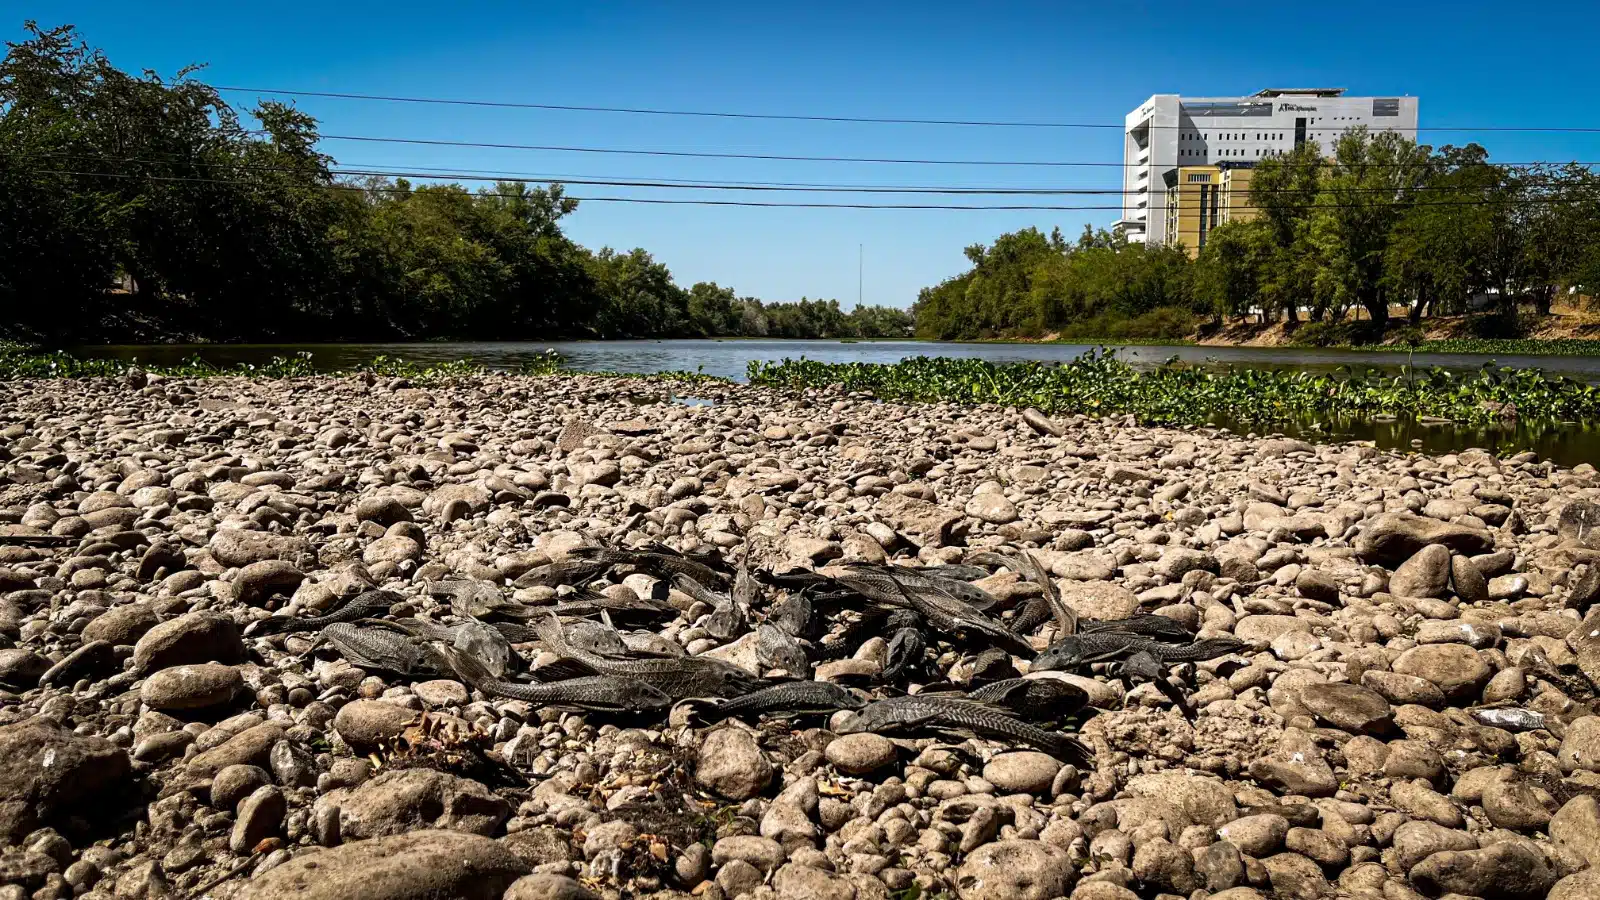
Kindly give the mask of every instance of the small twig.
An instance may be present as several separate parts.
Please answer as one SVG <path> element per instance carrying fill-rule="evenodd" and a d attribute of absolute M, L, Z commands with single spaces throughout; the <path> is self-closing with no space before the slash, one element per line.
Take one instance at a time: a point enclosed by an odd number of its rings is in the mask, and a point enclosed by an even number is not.
<path fill-rule="evenodd" d="M 79 542 L 78 538 L 60 535 L 38 535 L 6 534 L 0 533 L 0 545 L 42 546 L 49 547 L 72 546 Z"/>
<path fill-rule="evenodd" d="M 252 855 L 238 861 L 231 869 L 196 888 L 190 895 L 189 900 L 196 900 L 210 890 L 215 887 L 239 874 L 263 857 L 260 853 L 253 853 Z"/>

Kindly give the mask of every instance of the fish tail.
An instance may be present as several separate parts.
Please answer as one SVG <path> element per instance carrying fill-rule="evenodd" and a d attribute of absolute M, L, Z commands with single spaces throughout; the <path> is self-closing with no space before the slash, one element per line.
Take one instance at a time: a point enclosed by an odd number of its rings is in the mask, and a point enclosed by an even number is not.
<path fill-rule="evenodd" d="M 534 629 L 539 639 L 543 643 L 553 652 L 560 654 L 570 649 L 564 632 L 558 617 L 553 612 L 538 622 Z"/>
<path fill-rule="evenodd" d="M 463 653 L 448 644 L 440 642 L 434 644 L 434 648 L 443 658 L 453 672 L 471 686 L 478 688 L 495 680 L 492 674 L 482 662 L 469 654 Z"/>
<path fill-rule="evenodd" d="M 1087 747 L 1074 736 L 1059 732 L 1045 731 L 1044 734 L 1048 737 L 1046 751 L 1063 762 L 1084 769 L 1093 768 L 1093 756 Z"/>
<path fill-rule="evenodd" d="M 255 637 L 276 634 L 290 630 L 295 624 L 293 617 L 289 616 L 275 615 L 254 622 L 247 626 L 244 632 L 244 636 Z"/>
<path fill-rule="evenodd" d="M 723 709 L 727 701 L 720 701 L 713 698 L 687 698 L 678 702 L 677 706 L 683 707 L 690 717 L 696 720 L 709 723 L 723 720 L 731 713 Z"/>
<path fill-rule="evenodd" d="M 1249 645 L 1245 642 L 1237 638 L 1227 637 L 1212 638 L 1196 642 L 1190 646 L 1197 651 L 1206 653 L 1211 658 L 1242 650 Z"/>
<path fill-rule="evenodd" d="M 1045 599 L 1058 624 L 1059 636 L 1075 634 L 1078 630 L 1079 618 L 1075 610 L 1065 602 L 1050 575 L 1038 558 L 1030 551 L 1023 551 L 1021 557 L 1030 580 L 1037 582 L 1043 590 Z"/>

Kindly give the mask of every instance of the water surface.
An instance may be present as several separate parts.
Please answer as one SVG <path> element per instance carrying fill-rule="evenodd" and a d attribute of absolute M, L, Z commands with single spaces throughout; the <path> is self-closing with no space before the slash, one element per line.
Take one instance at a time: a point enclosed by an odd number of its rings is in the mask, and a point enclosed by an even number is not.
<path fill-rule="evenodd" d="M 663 339 L 604 341 L 299 344 L 195 344 L 83 346 L 73 351 L 82 356 L 144 360 L 156 364 L 177 363 L 197 355 L 215 364 L 260 363 L 274 357 L 310 351 L 315 365 L 330 369 L 350 366 L 383 354 L 425 364 L 471 358 L 492 368 L 512 370 L 551 348 L 565 355 L 574 369 L 634 373 L 687 370 L 743 381 L 749 361 L 805 358 L 829 363 L 852 362 L 891 363 L 918 355 L 979 358 L 998 363 L 1026 361 L 1067 361 L 1095 348 L 1090 344 L 956 343 L 897 341 Z M 1535 368 L 1589 382 L 1600 382 L 1600 357 L 1451 354 L 1282 348 L 1137 345 L 1115 348 L 1116 356 L 1138 368 L 1150 368 L 1172 358 L 1203 365 L 1275 368 L 1327 372 L 1348 365 L 1396 371 L 1406 364 L 1462 371 L 1475 370 L 1492 361 L 1507 367 Z"/>

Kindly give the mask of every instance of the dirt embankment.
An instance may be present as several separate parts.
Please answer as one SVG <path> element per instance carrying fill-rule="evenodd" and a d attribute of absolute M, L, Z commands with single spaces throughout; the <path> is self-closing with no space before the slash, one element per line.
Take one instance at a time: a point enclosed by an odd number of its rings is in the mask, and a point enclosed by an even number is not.
<path fill-rule="evenodd" d="M 1278 322 L 1264 323 L 1240 320 L 1226 323 L 1216 331 L 1203 331 L 1195 336 L 1195 343 L 1206 346 L 1244 346 L 1273 347 L 1293 345 L 1297 342 L 1296 333 L 1312 323 L 1304 321 L 1293 324 Z M 1600 313 L 1570 308 L 1558 308 L 1549 316 L 1522 319 L 1526 332 L 1519 335 L 1502 335 L 1537 340 L 1600 340 Z M 1420 324 L 1423 340 L 1433 341 L 1485 337 L 1476 329 L 1483 317 L 1463 315 L 1425 318 Z M 1403 314 L 1396 314 L 1390 319 L 1382 342 L 1396 342 L 1411 334 L 1409 319 Z"/>

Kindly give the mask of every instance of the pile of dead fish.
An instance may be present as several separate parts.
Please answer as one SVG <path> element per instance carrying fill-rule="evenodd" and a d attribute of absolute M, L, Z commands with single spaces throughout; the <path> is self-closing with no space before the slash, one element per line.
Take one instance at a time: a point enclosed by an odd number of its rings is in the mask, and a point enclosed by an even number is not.
<path fill-rule="evenodd" d="M 962 565 L 914 566 L 856 563 L 815 570 L 756 570 L 713 554 L 690 556 L 656 544 L 642 550 L 587 546 L 519 578 L 518 585 L 555 588 L 554 603 L 536 606 L 509 599 L 494 585 L 473 581 L 439 581 L 429 585 L 441 619 L 391 616 L 404 598 L 384 590 L 365 591 L 324 616 L 274 616 L 251 625 L 249 635 L 316 633 L 311 653 L 332 653 L 365 670 L 407 676 L 452 675 L 483 693 L 546 707 L 658 720 L 683 703 L 695 719 L 826 716 L 835 732 L 911 733 L 925 731 L 984 737 L 1033 746 L 1069 763 L 1089 765 L 1089 751 L 1064 729 L 1088 711 L 1088 697 L 1080 687 L 1049 674 L 1096 671 L 1106 677 L 1154 684 L 1192 718 L 1183 682 L 1186 666 L 1244 649 L 1233 637 L 1198 641 L 1174 618 L 1145 614 L 1117 620 L 1080 619 L 1034 556 L 975 553 Z M 648 629 L 698 610 L 693 622 L 721 647 L 753 634 L 756 670 L 707 655 L 691 655 Z M 885 664 L 874 673 L 814 681 L 816 664 L 851 657 L 871 636 L 887 636 Z M 1008 608 L 973 582 L 1007 569 L 1038 585 L 1041 592 Z M 660 589 L 649 596 L 601 589 L 605 582 L 632 573 L 649 575 Z M 937 665 L 952 650 L 967 661 L 959 684 Z M 686 610 L 669 601 L 668 584 L 694 603 Z M 535 666 L 523 653 L 537 647 L 545 661 Z M 1018 673 L 1012 658 L 1028 660 L 1029 678 Z"/>

